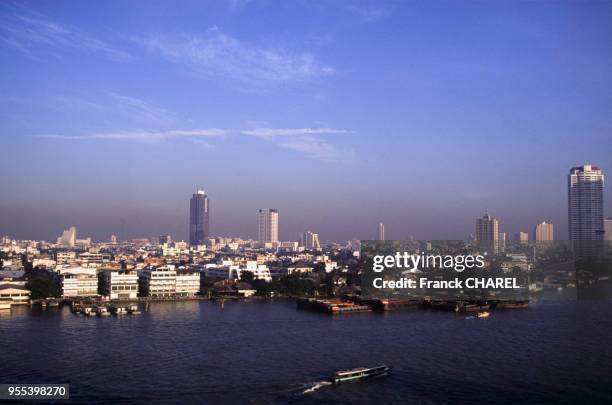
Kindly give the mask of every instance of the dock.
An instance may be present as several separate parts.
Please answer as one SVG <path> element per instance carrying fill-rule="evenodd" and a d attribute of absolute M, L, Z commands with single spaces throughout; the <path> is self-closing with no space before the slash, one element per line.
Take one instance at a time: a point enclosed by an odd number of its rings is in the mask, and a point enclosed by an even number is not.
<path fill-rule="evenodd" d="M 362 305 L 357 303 L 336 298 L 329 299 L 299 298 L 296 300 L 298 309 L 309 310 L 319 312 L 323 312 L 331 314 L 341 314 L 361 312 L 371 312 L 373 308 L 367 305 Z"/>
<path fill-rule="evenodd" d="M 462 313 L 476 313 L 496 309 L 525 309 L 529 307 L 529 300 L 494 300 L 482 301 L 448 300 L 417 299 L 411 298 L 402 299 L 390 298 L 364 298 L 357 296 L 349 296 L 351 297 L 321 299 L 311 298 L 296 298 L 297 309 L 335 314 L 339 314 L 359 312 L 383 312 L 399 310 L 411 310 L 421 309 Z"/>

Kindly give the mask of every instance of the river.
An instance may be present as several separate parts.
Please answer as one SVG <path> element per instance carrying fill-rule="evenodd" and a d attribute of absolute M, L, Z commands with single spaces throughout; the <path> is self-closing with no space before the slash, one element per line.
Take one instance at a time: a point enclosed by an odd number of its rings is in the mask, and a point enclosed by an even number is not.
<path fill-rule="evenodd" d="M 248 301 L 226 302 L 222 310 L 218 304 L 205 301 L 152 303 L 148 311 L 133 316 L 89 318 L 72 314 L 67 307 L 46 309 L 15 307 L 9 312 L 0 312 L 0 383 L 70 383 L 71 402 L 94 403 L 181 403 L 294 404 L 439 403 L 612 403 L 612 301 L 546 301 L 536 303 L 526 310 L 495 311 L 488 319 L 471 319 L 452 313 L 419 310 L 334 316 L 297 310 L 293 301 Z M 393 366 L 392 374 L 387 377 L 334 386 L 325 382 L 336 370 L 381 364 Z"/>

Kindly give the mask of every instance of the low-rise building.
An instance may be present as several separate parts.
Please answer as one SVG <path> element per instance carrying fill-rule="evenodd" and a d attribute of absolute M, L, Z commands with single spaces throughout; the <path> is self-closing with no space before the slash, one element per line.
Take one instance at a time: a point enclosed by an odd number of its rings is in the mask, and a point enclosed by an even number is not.
<path fill-rule="evenodd" d="M 272 281 L 271 274 L 269 268 L 265 265 L 258 265 L 256 261 L 247 261 L 245 267 L 241 267 L 238 272 L 238 279 L 241 279 L 241 272 L 247 271 L 253 273 L 255 279 L 259 279 L 268 282 Z"/>
<path fill-rule="evenodd" d="M 56 262 L 58 265 L 67 264 L 71 264 L 75 262 L 76 258 L 76 252 L 72 251 L 60 251 L 56 252 Z"/>
<path fill-rule="evenodd" d="M 176 273 L 176 281 L 175 294 L 182 296 L 193 296 L 199 293 L 200 289 L 200 273 L 192 270 L 178 270 Z"/>
<path fill-rule="evenodd" d="M 98 295 L 98 280 L 96 270 L 92 268 L 74 267 L 59 269 L 62 291 L 62 295 L 64 298 L 75 297 L 89 297 Z"/>
<path fill-rule="evenodd" d="M 133 299 L 137 298 L 138 292 L 138 274 L 134 271 L 118 271 L 110 269 L 105 269 L 100 273 L 99 280 L 100 291 L 102 295 L 110 297 L 110 299 Z"/>
<path fill-rule="evenodd" d="M 30 292 L 25 286 L 21 286 L 6 284 L 2 284 L 0 287 L 0 302 L 9 302 L 12 304 L 28 304 L 30 299 Z"/>
<path fill-rule="evenodd" d="M 161 297 L 170 297 L 174 295 L 176 291 L 176 271 L 174 265 L 165 265 L 167 266 L 153 267 L 147 267 L 141 270 L 139 276 L 139 290 L 140 296 Z"/>
<path fill-rule="evenodd" d="M 287 273 L 288 275 L 295 274 L 307 274 L 312 272 L 314 267 L 304 262 L 297 262 L 287 267 Z"/>

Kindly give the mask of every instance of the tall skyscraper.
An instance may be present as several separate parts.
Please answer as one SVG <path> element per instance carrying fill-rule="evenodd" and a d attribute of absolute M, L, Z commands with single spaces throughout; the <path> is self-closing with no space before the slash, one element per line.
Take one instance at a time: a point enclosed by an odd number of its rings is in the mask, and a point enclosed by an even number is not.
<path fill-rule="evenodd" d="M 610 217 L 604 220 L 604 236 L 605 240 L 610 241 L 612 241 L 612 217 Z"/>
<path fill-rule="evenodd" d="M 385 230 L 384 225 L 381 221 L 378 225 L 377 232 L 377 240 L 382 241 L 386 240 L 385 239 Z"/>
<path fill-rule="evenodd" d="M 74 247 L 76 243 L 77 231 L 76 227 L 74 226 L 73 226 L 63 232 L 61 236 L 57 238 L 57 244 L 63 246 L 70 247 Z"/>
<path fill-rule="evenodd" d="M 318 234 L 310 231 L 307 231 L 302 234 L 302 246 L 307 250 L 316 250 L 320 249 L 320 245 L 319 238 Z"/>
<path fill-rule="evenodd" d="M 486 213 L 483 217 L 476 220 L 475 235 L 476 240 L 481 248 L 487 251 L 491 251 L 495 253 L 499 251 L 501 246 L 500 241 L 499 221 Z M 504 238 L 505 240 L 505 233 Z"/>
<path fill-rule="evenodd" d="M 259 242 L 264 243 L 271 243 L 278 242 L 278 209 L 267 208 L 265 209 L 260 209 L 258 213 L 258 238 Z"/>
<path fill-rule="evenodd" d="M 571 168 L 568 177 L 568 206 L 569 240 L 602 240 L 604 231 L 603 226 L 603 192 L 604 176 L 602 172 L 598 167 L 590 165 L 584 165 Z"/>
<path fill-rule="evenodd" d="M 209 211 L 210 205 L 209 200 L 204 190 L 198 188 L 190 200 L 189 238 L 190 245 L 195 245 L 204 244 L 210 235 L 209 224 Z"/>
<path fill-rule="evenodd" d="M 534 233 L 534 238 L 536 242 L 549 242 L 554 240 L 554 227 L 552 223 L 548 223 L 544 221 L 535 226 Z"/>

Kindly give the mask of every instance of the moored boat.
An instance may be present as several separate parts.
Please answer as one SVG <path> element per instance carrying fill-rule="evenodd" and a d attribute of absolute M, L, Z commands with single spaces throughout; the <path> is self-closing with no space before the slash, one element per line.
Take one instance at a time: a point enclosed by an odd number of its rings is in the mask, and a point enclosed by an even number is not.
<path fill-rule="evenodd" d="M 497 308 L 502 309 L 524 309 L 529 307 L 529 302 L 528 300 L 525 300 L 521 301 L 504 301 L 500 302 L 497 304 Z"/>
<path fill-rule="evenodd" d="M 140 311 L 138 305 L 134 304 L 132 304 L 128 306 L 127 311 L 128 313 L 133 315 L 138 314 L 140 314 Z"/>
<path fill-rule="evenodd" d="M 110 314 L 106 307 L 101 306 L 96 309 L 96 314 L 99 316 L 109 316 Z"/>
<path fill-rule="evenodd" d="M 486 311 L 484 312 L 480 312 L 476 314 L 476 317 L 479 318 L 486 318 L 490 316 L 490 312 Z"/>
<path fill-rule="evenodd" d="M 122 315 L 127 313 L 127 309 L 125 307 L 113 304 L 113 305 L 110 306 L 110 312 L 115 315 Z"/>
<path fill-rule="evenodd" d="M 59 301 L 58 301 L 54 299 L 47 299 L 47 303 L 48 307 L 59 307 Z"/>
<path fill-rule="evenodd" d="M 348 370 L 340 371 L 336 372 L 332 378 L 332 382 L 335 384 L 343 383 L 365 378 L 372 377 L 387 375 L 391 368 L 385 365 L 380 365 L 375 367 L 362 367 Z"/>
<path fill-rule="evenodd" d="M 473 312 L 486 311 L 490 309 L 491 305 L 486 302 L 478 302 L 474 303 L 468 302 L 458 302 L 455 307 L 455 312 Z"/>

